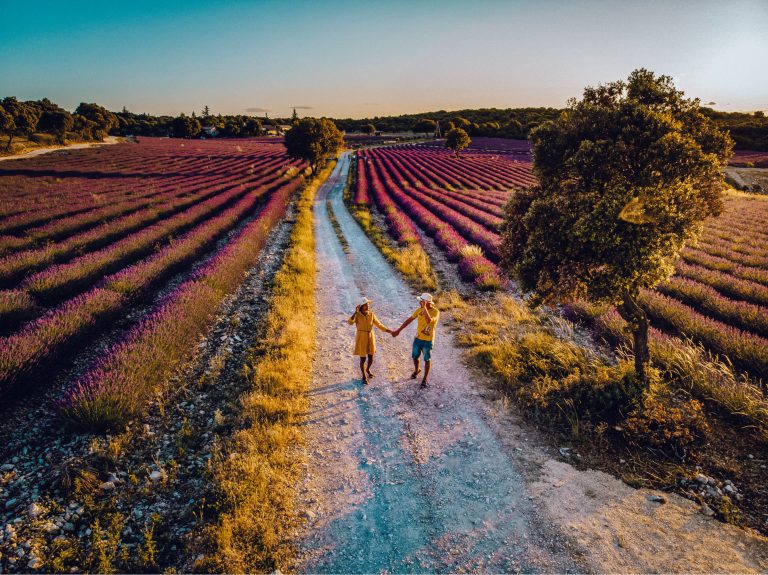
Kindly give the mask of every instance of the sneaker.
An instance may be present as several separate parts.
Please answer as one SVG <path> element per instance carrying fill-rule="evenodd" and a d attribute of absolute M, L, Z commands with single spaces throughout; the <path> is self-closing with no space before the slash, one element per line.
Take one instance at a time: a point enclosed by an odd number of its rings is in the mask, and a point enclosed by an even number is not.
<path fill-rule="evenodd" d="M 411 375 L 410 379 L 415 379 L 421 371 L 421 369 L 414 371 Z"/>
<path fill-rule="evenodd" d="M 363 377 L 362 380 L 361 379 L 363 385 L 368 385 L 369 383 L 369 379 L 367 377 Z"/>
<path fill-rule="evenodd" d="M 420 383 L 420 388 L 427 388 L 428 386 L 428 384 L 426 380 L 422 380 L 421 385 Z"/>
<path fill-rule="evenodd" d="M 375 377 L 374 374 L 370 371 L 368 371 L 367 374 L 368 378 L 373 379 Z"/>

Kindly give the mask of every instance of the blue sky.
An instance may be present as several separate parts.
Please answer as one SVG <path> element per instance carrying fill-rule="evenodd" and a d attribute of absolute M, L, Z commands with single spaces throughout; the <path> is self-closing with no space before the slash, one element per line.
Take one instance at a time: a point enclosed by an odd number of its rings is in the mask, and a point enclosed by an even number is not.
<path fill-rule="evenodd" d="M 768 110 L 768 0 L 631 2 L 587 0 L 571 1 L 418 0 L 377 2 L 357 1 L 290 1 L 76 2 L 0 2 L 3 24 L 0 40 L 0 94 L 32 99 L 47 97 L 72 110 L 80 101 L 94 101 L 115 110 L 175 114 L 210 107 L 214 113 L 259 113 L 266 108 L 274 116 L 287 116 L 295 105 L 301 115 L 355 117 L 474 107 L 563 106 L 569 97 L 579 96 L 583 87 L 626 77 L 634 68 L 643 67 L 672 76 L 686 93 L 725 110 Z"/>

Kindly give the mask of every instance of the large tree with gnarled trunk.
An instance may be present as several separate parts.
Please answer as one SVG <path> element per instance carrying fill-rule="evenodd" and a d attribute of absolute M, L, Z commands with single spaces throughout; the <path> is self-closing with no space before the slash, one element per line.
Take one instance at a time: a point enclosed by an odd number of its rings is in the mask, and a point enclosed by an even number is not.
<path fill-rule="evenodd" d="M 652 287 L 673 273 L 673 262 L 686 242 L 694 240 L 701 231 L 703 220 L 722 211 L 721 194 L 725 187 L 723 170 L 732 152 L 732 140 L 701 113 L 699 100 L 685 98 L 668 76 L 656 76 L 646 69 L 635 70 L 626 80 L 584 89 L 582 100 L 572 100 L 557 120 L 547 122 L 532 133 L 534 169 L 540 183 L 536 187 L 514 194 L 506 207 L 501 247 L 504 268 L 519 279 L 523 288 L 532 291 L 534 303 L 566 302 L 576 298 L 613 303 L 633 334 L 636 373 L 641 382 L 646 385 L 650 359 L 648 343 L 649 320 L 638 300 L 640 289 Z"/>

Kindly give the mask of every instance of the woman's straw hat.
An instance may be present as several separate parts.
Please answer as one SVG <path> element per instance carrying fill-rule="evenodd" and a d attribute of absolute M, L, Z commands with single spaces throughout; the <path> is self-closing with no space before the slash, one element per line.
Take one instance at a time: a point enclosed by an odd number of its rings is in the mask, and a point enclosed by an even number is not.
<path fill-rule="evenodd" d="M 424 292 L 426 293 L 422 293 L 417 299 L 420 301 L 423 301 L 433 303 L 434 301 L 433 297 L 431 294 Z"/>
<path fill-rule="evenodd" d="M 358 307 L 363 306 L 363 305 L 372 303 L 372 300 L 370 300 L 366 297 L 362 297 L 359 301 L 358 303 Z"/>

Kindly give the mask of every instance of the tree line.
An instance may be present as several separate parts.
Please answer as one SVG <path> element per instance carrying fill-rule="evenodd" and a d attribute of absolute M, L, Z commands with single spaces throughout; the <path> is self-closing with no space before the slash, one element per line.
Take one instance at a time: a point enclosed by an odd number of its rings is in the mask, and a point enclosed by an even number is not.
<path fill-rule="evenodd" d="M 455 128 L 459 128 L 476 137 L 496 137 L 520 139 L 526 139 L 531 131 L 547 120 L 555 120 L 561 111 L 554 108 L 532 107 L 531 108 L 501 109 L 494 108 L 468 109 L 449 112 L 444 110 L 426 113 L 358 119 L 336 119 L 335 122 L 340 129 L 349 132 L 366 132 L 368 126 L 375 126 L 376 130 L 387 132 L 397 132 L 434 133 L 438 129 L 443 136 Z"/>
<path fill-rule="evenodd" d="M 212 114 L 207 105 L 198 116 L 194 111 L 188 115 L 182 113 L 178 116 L 154 116 L 147 114 L 136 114 L 124 109 L 116 114 L 120 122 L 120 135 L 171 137 L 185 138 L 208 137 L 254 137 L 263 135 L 276 127 L 278 120 L 263 119 L 245 115 L 232 115 Z"/>
<path fill-rule="evenodd" d="M 107 134 L 188 138 L 205 137 L 252 137 L 275 131 L 278 125 L 291 124 L 298 119 L 259 118 L 254 116 L 213 114 L 207 105 L 200 111 L 176 116 L 133 113 L 124 108 L 118 112 L 112 112 L 95 103 L 81 103 L 72 114 L 46 98 L 35 101 L 21 101 L 14 97 L 0 99 L 0 135 L 7 137 L 6 150 L 10 149 L 13 138 L 28 137 L 41 143 L 64 143 L 68 140 L 85 141 L 101 141 Z M 377 131 L 422 133 L 428 136 L 438 133 L 445 137 L 452 129 L 461 129 L 472 137 L 492 137 L 528 139 L 532 131 L 546 122 L 556 120 L 564 110 L 542 107 L 500 109 L 488 108 L 433 112 L 358 119 L 333 119 L 334 123 L 343 132 L 357 132 L 372 134 Z M 710 119 L 721 129 L 728 130 L 738 149 L 768 150 L 768 119 L 763 112 L 746 113 L 718 111 L 701 106 L 701 113 Z"/>
<path fill-rule="evenodd" d="M 14 97 L 5 97 L 0 102 L 0 133 L 8 138 L 4 150 L 9 151 L 14 139 L 18 137 L 26 137 L 42 143 L 51 143 L 64 144 L 69 139 L 84 141 L 100 141 L 120 125 L 115 114 L 94 103 L 81 103 L 72 114 L 46 98 L 36 101 L 20 101 Z"/>
<path fill-rule="evenodd" d="M 245 115 L 213 115 L 207 105 L 198 116 L 194 111 L 189 115 L 182 113 L 178 116 L 157 116 L 133 113 L 125 109 L 116 113 L 94 103 L 81 103 L 72 113 L 48 99 L 22 101 L 12 96 L 0 99 L 0 135 L 7 138 L 4 148 L 7 153 L 16 138 L 24 137 L 41 144 L 64 144 L 68 141 L 102 141 L 108 135 L 122 135 L 192 138 L 203 136 L 230 137 L 248 137 L 261 136 L 267 131 L 275 128 L 281 120 L 262 119 Z"/>
<path fill-rule="evenodd" d="M 506 109 L 484 108 L 473 110 L 469 109 L 451 112 L 441 111 L 416 114 L 358 119 L 336 119 L 335 122 L 340 129 L 347 132 L 373 133 L 377 131 L 388 132 L 406 132 L 423 133 L 429 135 L 439 132 L 444 137 L 454 128 L 462 129 L 473 137 L 496 137 L 518 139 L 529 139 L 532 131 L 546 122 L 556 120 L 564 110 L 552 108 L 512 108 Z M 737 149 L 747 149 L 768 151 L 768 118 L 762 110 L 752 113 L 719 111 L 702 106 L 701 113 L 712 121 L 719 129 L 729 131 Z"/>

